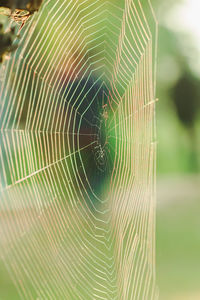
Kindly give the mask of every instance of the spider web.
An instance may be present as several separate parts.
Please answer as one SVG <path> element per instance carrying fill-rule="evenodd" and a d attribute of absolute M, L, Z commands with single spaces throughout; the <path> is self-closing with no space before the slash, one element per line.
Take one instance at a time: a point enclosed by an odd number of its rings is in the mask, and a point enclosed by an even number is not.
<path fill-rule="evenodd" d="M 154 245 L 155 223 L 155 130 L 154 125 L 155 99 L 156 21 L 149 1 L 129 0 L 122 1 L 78 0 L 53 0 L 44 1 L 40 11 L 33 16 L 22 29 L 19 48 L 1 67 L 1 80 L 0 125 L 0 180 L 1 196 L 0 207 L 1 217 L 0 248 L 1 258 L 18 290 L 21 299 L 155 299 L 155 254 Z"/>

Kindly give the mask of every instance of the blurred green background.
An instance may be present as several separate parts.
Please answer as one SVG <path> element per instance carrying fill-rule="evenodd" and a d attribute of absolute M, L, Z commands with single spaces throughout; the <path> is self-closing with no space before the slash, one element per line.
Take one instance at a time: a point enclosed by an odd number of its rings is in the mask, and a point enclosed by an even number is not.
<path fill-rule="evenodd" d="M 185 0 L 163 1 L 153 1 L 159 25 L 157 84 L 157 96 L 159 100 L 157 106 L 157 138 L 158 142 L 157 163 L 157 214 L 156 239 L 157 281 L 161 300 L 195 300 L 200 299 L 200 183 L 199 169 L 200 137 L 199 131 L 200 127 L 200 23 L 199 18 L 200 4 L 199 0 Z"/>

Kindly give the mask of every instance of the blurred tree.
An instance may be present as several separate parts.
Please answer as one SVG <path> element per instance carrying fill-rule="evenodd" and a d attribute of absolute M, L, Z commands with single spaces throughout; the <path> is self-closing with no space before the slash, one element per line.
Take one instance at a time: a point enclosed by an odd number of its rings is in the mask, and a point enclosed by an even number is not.
<path fill-rule="evenodd" d="M 199 91 L 200 81 L 187 71 L 185 71 L 181 76 L 174 86 L 172 90 L 172 98 L 174 102 L 179 119 L 186 128 L 194 128 L 194 124 L 197 116 L 197 112 L 199 107 Z"/>
<path fill-rule="evenodd" d="M 15 33 L 15 27 L 11 27 L 11 28 L 8 32 L 4 32 L 3 25 L 4 24 L 0 23 L 0 64 L 3 60 L 4 55 L 11 52 L 15 50 L 18 46 L 17 44 L 14 45 L 13 43 L 14 39 L 18 36 Z"/>
<path fill-rule="evenodd" d="M 33 11 L 38 10 L 42 2 L 42 0 L 0 0 L 0 6 L 7 7 L 13 10 L 16 9 L 27 10 L 31 12 L 35 12 Z"/>
<path fill-rule="evenodd" d="M 197 146 L 197 138 L 195 128 L 195 124 L 197 120 L 199 108 L 200 107 L 199 103 L 200 97 L 200 80 L 193 75 L 189 70 L 189 68 L 185 67 L 183 63 L 183 70 L 181 76 L 172 88 L 170 93 L 179 119 L 182 124 L 186 129 L 188 133 L 190 140 L 191 153 L 190 166 L 191 170 L 198 170 Z"/>

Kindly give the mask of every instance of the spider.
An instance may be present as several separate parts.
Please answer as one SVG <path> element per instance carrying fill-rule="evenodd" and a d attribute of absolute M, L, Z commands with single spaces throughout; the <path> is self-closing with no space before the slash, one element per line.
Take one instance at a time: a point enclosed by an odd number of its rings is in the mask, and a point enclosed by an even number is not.
<path fill-rule="evenodd" d="M 30 12 L 25 10 L 15 9 L 13 13 L 9 16 L 17 23 L 21 23 L 21 25 L 19 29 L 19 31 L 21 30 L 25 23 L 31 15 L 31 13 Z"/>
<path fill-rule="evenodd" d="M 21 0 L 20 2 L 16 0 L 8 0 L 10 1 L 4 0 L 0 0 L 0 13 L 7 16 L 11 18 L 17 23 L 21 23 L 21 26 L 19 30 L 20 31 L 29 17 L 36 11 L 40 8 L 42 1 L 43 0 Z"/>
<path fill-rule="evenodd" d="M 104 164 L 105 158 L 105 150 L 101 148 L 103 147 L 99 146 L 99 150 L 97 150 L 97 152 L 95 154 L 95 158 L 100 165 Z"/>

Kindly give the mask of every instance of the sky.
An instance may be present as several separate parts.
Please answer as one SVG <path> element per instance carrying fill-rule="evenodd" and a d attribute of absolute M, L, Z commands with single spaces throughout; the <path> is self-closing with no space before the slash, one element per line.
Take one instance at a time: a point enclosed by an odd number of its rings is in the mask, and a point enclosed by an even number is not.
<path fill-rule="evenodd" d="M 196 73 L 200 74 L 200 0 L 184 0 L 172 6 L 172 7 L 165 15 L 165 7 L 163 6 L 163 12 L 161 22 L 173 31 L 178 34 L 183 34 L 183 39 L 182 44 L 185 49 L 185 52 L 189 52 L 185 55 L 190 56 L 191 66 Z M 191 44 L 187 45 L 185 41 L 189 44 L 188 39 L 184 39 L 184 35 L 190 37 Z"/>

